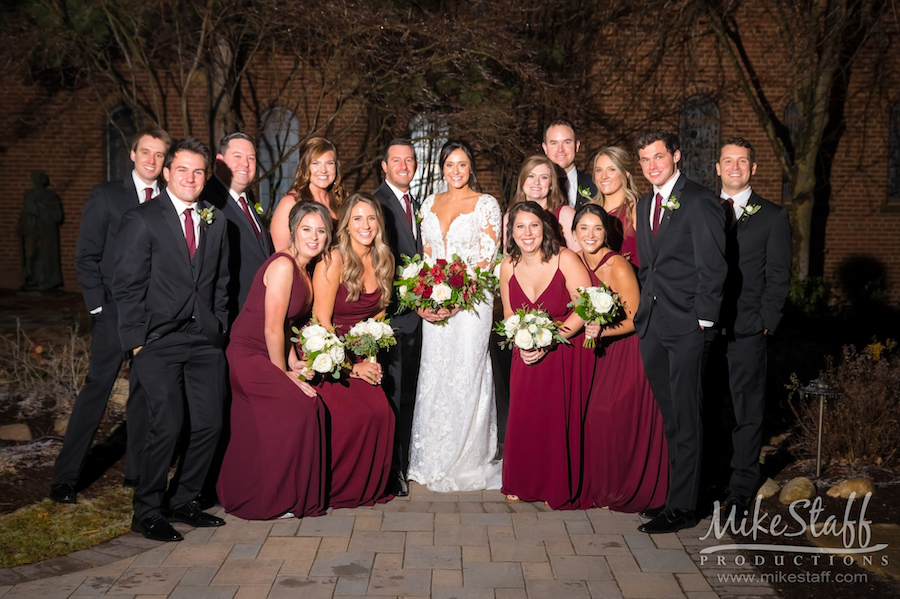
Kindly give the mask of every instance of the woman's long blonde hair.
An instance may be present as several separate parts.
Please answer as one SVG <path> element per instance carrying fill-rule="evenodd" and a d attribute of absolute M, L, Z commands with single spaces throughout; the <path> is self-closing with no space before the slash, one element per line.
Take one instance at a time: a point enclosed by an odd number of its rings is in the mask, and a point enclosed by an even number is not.
<path fill-rule="evenodd" d="M 341 177 L 341 166 L 336 147 L 329 140 L 319 137 L 315 137 L 307 140 L 300 148 L 300 155 L 294 181 L 289 191 L 295 195 L 298 202 L 304 200 L 314 201 L 314 199 L 309 189 L 311 174 L 311 163 L 328 151 L 333 152 L 335 159 L 335 180 L 327 191 L 331 208 L 336 214 L 340 212 L 345 193 L 342 186 Z"/>
<path fill-rule="evenodd" d="M 607 156 L 625 180 L 623 185 L 625 197 L 623 202 L 625 206 L 627 219 L 631 226 L 635 227 L 635 206 L 640 196 L 633 178 L 633 162 L 632 155 L 626 150 L 617 146 L 608 146 L 600 149 L 591 160 L 591 176 L 593 180 L 597 160 L 602 156 Z M 598 194 L 591 200 L 606 210 L 604 194 L 600 191 L 598 186 Z"/>
<path fill-rule="evenodd" d="M 568 204 L 568 200 L 563 196 L 559 186 L 559 181 L 557 175 L 557 167 L 546 155 L 533 155 L 525 159 L 522 165 L 519 172 L 516 192 L 508 207 L 510 209 L 516 204 L 527 200 L 523 187 L 529 174 L 539 165 L 544 165 L 548 167 L 550 171 L 550 185 L 547 200 L 546 210 L 552 213 L 559 205 Z"/>
<path fill-rule="evenodd" d="M 364 290 L 364 266 L 362 260 L 353 249 L 348 229 L 352 210 L 358 203 L 364 203 L 370 206 L 375 213 L 378 224 L 378 230 L 374 237 L 370 251 L 371 258 L 381 296 L 378 308 L 384 308 L 389 304 L 392 293 L 395 267 L 393 254 L 386 240 L 384 216 L 379 202 L 372 194 L 358 192 L 350 196 L 345 202 L 339 217 L 336 247 L 343 261 L 341 279 L 348 292 L 347 301 L 357 301 Z"/>

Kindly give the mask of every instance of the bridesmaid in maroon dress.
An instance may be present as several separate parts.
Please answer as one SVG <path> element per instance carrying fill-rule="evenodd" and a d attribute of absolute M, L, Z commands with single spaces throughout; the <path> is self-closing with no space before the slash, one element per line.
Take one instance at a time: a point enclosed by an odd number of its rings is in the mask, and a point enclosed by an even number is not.
<path fill-rule="evenodd" d="M 325 376 L 317 387 L 329 413 L 330 474 L 329 505 L 335 508 L 371 505 L 383 497 L 391 465 L 395 419 L 390 403 L 382 386 L 382 369 L 380 364 L 357 359 L 348 375 L 338 380 Z M 354 325 L 371 317 L 383 317 L 391 296 L 394 267 L 393 255 L 384 238 L 384 221 L 379 202 L 371 194 L 356 193 L 347 200 L 342 211 L 336 235 L 337 242 L 328 259 L 317 263 L 313 279 L 315 298 L 313 312 L 320 324 L 342 336 Z"/>
<path fill-rule="evenodd" d="M 545 155 L 532 155 L 524 161 L 519 173 L 517 191 L 510 203 L 509 209 L 523 201 L 534 201 L 555 218 L 554 230 L 560 242 L 564 242 L 566 247 L 578 252 L 578 247 L 571 229 L 575 211 L 568 203 L 566 197 L 557 184 L 556 167 L 552 161 Z M 503 229 L 504 233 L 503 237 L 504 251 L 509 252 L 506 240 L 508 228 L 508 213 L 504 216 Z"/>
<path fill-rule="evenodd" d="M 594 182 L 599 192 L 593 202 L 602 207 L 611 217 L 615 217 L 617 221 L 611 221 L 608 233 L 610 247 L 632 263 L 636 270 L 639 266 L 635 229 L 635 209 L 639 194 L 632 176 L 632 160 L 631 153 L 621 147 L 612 146 L 601 148 L 592 161 Z"/>
<path fill-rule="evenodd" d="M 587 464 L 586 468 L 590 492 L 596 506 L 624 512 L 637 512 L 664 505 L 668 484 L 668 454 L 662 418 L 645 375 L 632 319 L 639 302 L 638 282 L 631 266 L 623 257 L 609 248 L 606 241 L 610 219 L 597 204 L 588 204 L 579 209 L 575 218 L 574 231 L 582 248 L 580 256 L 590 273 L 592 287 L 602 282 L 619 295 L 625 307 L 625 318 L 613 325 L 602 326 L 592 323 L 585 326 L 585 334 L 595 338 L 599 335 L 596 360 L 585 428 Z"/>
<path fill-rule="evenodd" d="M 269 258 L 258 271 L 244 306 L 233 325 L 227 352 L 232 391 L 231 432 L 216 491 L 225 510 L 244 519 L 264 520 L 285 516 L 303 517 L 323 514 L 325 510 L 326 448 L 323 430 L 326 414 L 325 407 L 312 386 L 298 378 L 304 366 L 289 342 L 291 324 L 302 325 L 308 319 L 312 302 L 312 286 L 306 266 L 321 254 L 331 243 L 331 219 L 325 206 L 311 202 L 295 204 L 289 215 L 290 245 Z"/>
<path fill-rule="evenodd" d="M 583 484 L 584 454 L 582 432 L 593 357 L 583 348 L 582 321 L 567 305 L 577 294 L 577 287 L 589 286 L 590 278 L 576 253 L 560 246 L 552 231 L 553 224 L 550 216 L 536 203 L 528 201 L 516 204 L 509 212 L 511 227 L 507 238 L 511 253 L 501 264 L 500 285 L 505 318 L 519 308 L 544 310 L 555 321 L 563 321 L 560 333 L 571 341 L 571 345 L 556 345 L 549 348 L 525 351 L 514 349 L 510 388 L 510 405 L 503 459 L 503 491 L 509 501 L 545 501 L 552 509 L 587 509 L 593 504 Z"/>

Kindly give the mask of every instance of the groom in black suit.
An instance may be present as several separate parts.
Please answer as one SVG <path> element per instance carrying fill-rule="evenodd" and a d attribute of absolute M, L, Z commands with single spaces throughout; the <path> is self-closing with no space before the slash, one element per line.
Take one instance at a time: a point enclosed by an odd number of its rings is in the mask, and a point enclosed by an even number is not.
<path fill-rule="evenodd" d="M 716 368 L 716 374 L 726 375 L 736 425 L 732 432 L 733 452 L 731 464 L 733 471 L 729 481 L 726 513 L 735 508 L 738 521 L 749 508 L 760 485 L 759 455 L 761 447 L 766 385 L 767 340 L 778 328 L 788 294 L 791 274 L 791 231 L 787 210 L 759 196 L 749 184 L 756 170 L 755 153 L 752 145 L 743 138 L 733 137 L 723 142 L 716 168 L 722 183 L 721 198 L 726 217 L 728 275 L 720 319 L 722 330 L 715 343 L 713 356 L 724 358 L 723 368 Z"/>
<path fill-rule="evenodd" d="M 60 503 L 75 503 L 77 486 L 94 436 L 106 409 L 107 402 L 125 357 L 118 338 L 118 311 L 111 292 L 115 265 L 115 245 L 120 221 L 126 211 L 158 196 L 162 187 L 158 180 L 172 139 L 164 130 L 154 126 L 140 130 L 133 138 L 130 156 L 135 168 L 128 177 L 93 187 L 84 206 L 76 248 L 75 265 L 86 306 L 92 317 L 92 334 L 89 372 L 81 391 L 75 401 L 62 447 L 55 463 L 51 484 L 50 499 Z M 137 378 L 132 376 L 130 380 L 130 393 L 126 408 L 127 442 L 125 477 L 125 485 L 134 487 L 137 481 L 139 460 L 147 418 Z"/>
<path fill-rule="evenodd" d="M 391 478 L 386 491 L 398 496 L 407 496 L 408 488 L 405 473 L 407 466 L 411 422 L 410 413 L 415 401 L 421 346 L 421 319 L 417 312 L 406 310 L 397 315 L 397 298 L 395 293 L 387 310 L 397 341 L 386 356 L 385 367 L 388 376 L 385 380 L 385 390 L 394 405 L 397 422 Z M 417 167 L 415 152 L 412 143 L 404 139 L 393 139 L 385 150 L 381 164 L 386 180 L 373 192 L 383 209 L 388 240 L 397 266 L 402 265 L 401 255 L 413 256 L 422 254 L 421 232 L 416 214 L 418 205 L 410 194 L 410 185 Z"/>
<path fill-rule="evenodd" d="M 122 347 L 133 354 L 132 369 L 140 378 L 148 406 L 149 424 L 140 467 L 140 479 L 133 498 L 134 515 L 132 529 L 153 540 L 178 541 L 183 539 L 162 513 L 168 507 L 168 519 L 204 527 L 224 525 L 222 519 L 203 513 L 194 501 L 207 474 L 220 432 L 225 391 L 225 360 L 223 349 L 227 327 L 228 248 L 225 217 L 206 202 L 198 202 L 210 168 L 210 151 L 195 138 L 185 138 L 172 145 L 162 170 L 168 186 L 157 200 L 134 208 L 123 216 L 117 246 L 113 296 L 119 307 L 119 334 Z M 190 429 L 178 470 L 167 492 L 167 474 L 185 421 Z"/>
<path fill-rule="evenodd" d="M 676 169 L 680 154 L 677 135 L 659 129 L 642 132 L 634 142 L 644 176 L 653 186 L 653 191 L 641 198 L 635 211 L 640 270 L 641 296 L 634 320 L 646 374 L 663 417 L 670 461 L 670 486 L 664 509 L 647 510 L 641 514 L 653 518 L 638 528 L 644 533 L 667 533 L 695 526 L 700 479 L 702 436 L 701 412 L 703 376 L 708 349 L 715 334 L 713 327 L 718 320 L 726 274 L 724 216 L 719 200 L 711 191 L 689 180 Z"/>

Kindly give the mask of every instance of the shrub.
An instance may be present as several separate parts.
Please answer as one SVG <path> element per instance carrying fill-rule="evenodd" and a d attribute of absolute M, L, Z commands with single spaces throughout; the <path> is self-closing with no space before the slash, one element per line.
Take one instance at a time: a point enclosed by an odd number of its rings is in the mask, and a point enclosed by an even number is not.
<path fill-rule="evenodd" d="M 836 386 L 844 396 L 828 401 L 825 409 L 822 447 L 823 459 L 833 459 L 852 462 L 857 460 L 879 464 L 887 464 L 896 459 L 900 445 L 900 357 L 895 350 L 897 344 L 891 340 L 883 342 L 875 340 L 859 352 L 855 346 L 845 346 L 838 361 L 830 357 L 826 360 L 826 368 L 820 375 L 820 380 Z M 793 448 L 804 455 L 815 455 L 818 435 L 819 402 L 808 397 L 802 401 L 796 392 L 789 403 L 797 418 L 798 434 Z M 799 392 L 797 377 L 792 376 L 792 389 Z"/>

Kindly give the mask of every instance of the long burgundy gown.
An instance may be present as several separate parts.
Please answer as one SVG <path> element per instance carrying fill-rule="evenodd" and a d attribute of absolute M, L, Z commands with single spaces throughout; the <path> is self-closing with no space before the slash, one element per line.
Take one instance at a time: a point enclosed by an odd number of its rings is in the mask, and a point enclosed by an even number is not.
<path fill-rule="evenodd" d="M 264 337 L 264 309 L 266 289 L 263 278 L 269 263 L 284 256 L 293 261 L 288 254 L 279 252 L 268 259 L 257 273 L 244 306 L 234 323 L 227 351 L 232 391 L 231 434 L 216 488 L 222 505 L 230 513 L 246 519 L 262 520 L 276 518 L 289 511 L 298 517 L 320 515 L 325 512 L 326 448 L 323 431 L 326 415 L 325 407 L 320 398 L 307 396 L 270 360 Z M 286 339 L 291 336 L 289 324 L 299 325 L 308 318 L 311 306 L 311 295 L 296 264 L 285 326 Z"/>
<path fill-rule="evenodd" d="M 623 204 L 608 213 L 610 217 L 614 217 L 618 219 L 621 224 L 621 233 L 622 237 L 621 244 L 621 248 L 617 251 L 630 262 L 637 270 L 640 265 L 637 249 L 636 232 L 634 227 L 629 221 L 627 215 L 627 206 Z"/>
<path fill-rule="evenodd" d="M 520 358 L 518 349 L 514 349 L 509 390 L 510 404 L 503 458 L 503 493 L 517 495 L 523 501 L 546 501 L 551 508 L 559 510 L 590 508 L 593 504 L 583 483 L 584 471 L 583 428 L 593 357 L 583 349 L 583 333 L 570 338 L 571 345 L 558 345 L 536 364 L 528 366 Z M 544 310 L 555 321 L 564 321 L 572 311 L 568 306 L 570 298 L 562 271 L 558 268 L 547 287 L 534 302 L 529 300 L 516 279 L 515 269 L 509 283 L 510 304 L 513 310 L 520 308 Z"/>
<path fill-rule="evenodd" d="M 598 340 L 596 361 L 586 419 L 585 438 L 590 493 L 596 506 L 624 512 L 636 512 L 664 505 L 668 486 L 668 454 L 662 418 L 645 375 L 636 335 L 633 333 L 610 341 Z M 588 268 L 593 286 L 599 285 L 600 281 L 595 272 Z M 603 258 L 597 268 L 617 254 L 609 251 Z"/>
<path fill-rule="evenodd" d="M 345 373 L 339 380 L 326 375 L 317 387 L 329 413 L 330 492 L 328 494 L 328 505 L 335 508 L 353 507 L 372 505 L 383 497 L 391 465 L 395 419 L 394 414 L 383 387 L 371 385 L 362 379 L 349 378 Z M 347 299 L 348 292 L 343 283 L 339 287 L 335 301 L 332 322 L 338 335 L 346 334 L 353 325 L 376 315 L 379 311 L 380 290 L 370 293 L 361 293 L 359 299 L 351 303 Z"/>

